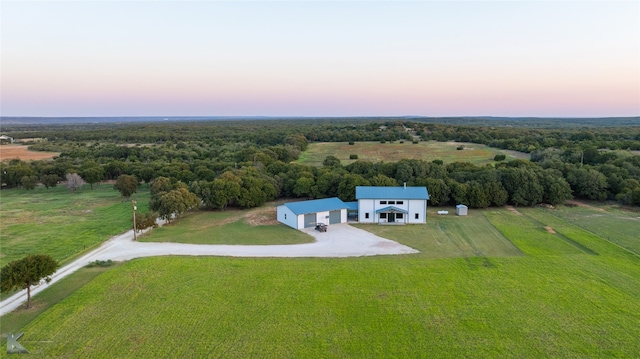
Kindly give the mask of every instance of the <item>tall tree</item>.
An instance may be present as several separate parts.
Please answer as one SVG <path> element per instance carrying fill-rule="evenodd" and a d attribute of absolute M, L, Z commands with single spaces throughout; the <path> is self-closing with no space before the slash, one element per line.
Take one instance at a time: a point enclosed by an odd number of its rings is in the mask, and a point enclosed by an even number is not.
<path fill-rule="evenodd" d="M 177 218 L 188 210 L 197 206 L 200 202 L 196 195 L 188 191 L 188 189 L 182 187 L 162 194 L 159 199 L 159 207 L 158 211 L 161 218 L 165 219 L 169 222 L 172 218 Z"/>
<path fill-rule="evenodd" d="M 93 189 L 93 184 L 97 183 L 104 178 L 104 168 L 97 164 L 95 164 L 90 166 L 84 167 L 80 172 L 81 177 L 88 183 L 90 184 L 90 188 Z"/>
<path fill-rule="evenodd" d="M 52 256 L 39 254 L 34 255 L 32 254 L 22 259 L 11 262 L 0 270 L 0 291 L 4 293 L 9 292 L 15 289 L 27 289 L 28 300 L 27 303 L 27 310 L 30 306 L 31 296 L 30 292 L 31 286 L 39 284 L 44 279 L 48 284 L 51 280 L 51 275 L 59 268 L 59 264 Z"/>
<path fill-rule="evenodd" d="M 567 177 L 567 181 L 571 186 L 576 196 L 583 198 L 594 200 L 604 200 L 607 195 L 607 189 L 608 185 L 606 176 L 592 168 L 578 168 L 568 173 Z"/>
<path fill-rule="evenodd" d="M 119 175 L 114 186 L 114 189 L 118 190 L 125 199 L 128 199 L 132 194 L 136 193 L 139 182 L 136 176 L 132 175 Z"/>

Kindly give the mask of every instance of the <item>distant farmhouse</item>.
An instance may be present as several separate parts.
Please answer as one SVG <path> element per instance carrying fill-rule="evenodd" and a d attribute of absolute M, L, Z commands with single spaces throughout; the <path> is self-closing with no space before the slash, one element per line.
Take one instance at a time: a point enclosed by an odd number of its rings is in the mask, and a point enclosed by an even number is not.
<path fill-rule="evenodd" d="M 331 198 L 287 203 L 277 207 L 277 217 L 278 221 L 296 229 L 314 227 L 317 223 L 334 224 L 348 222 L 349 213 L 356 213 L 355 218 L 362 223 L 399 224 L 426 224 L 427 202 L 429 197 L 426 187 L 385 187 L 357 186 L 356 191 L 357 202 L 344 202 L 338 198 Z"/>
<path fill-rule="evenodd" d="M 13 143 L 14 141 L 15 140 L 11 137 L 4 135 L 0 135 L 0 143 Z"/>

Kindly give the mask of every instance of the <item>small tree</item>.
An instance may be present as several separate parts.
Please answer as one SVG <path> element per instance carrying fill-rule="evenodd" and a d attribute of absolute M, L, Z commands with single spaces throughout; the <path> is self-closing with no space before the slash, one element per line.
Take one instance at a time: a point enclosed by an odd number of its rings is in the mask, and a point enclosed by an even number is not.
<path fill-rule="evenodd" d="M 327 167 L 331 167 L 340 165 L 341 161 L 337 157 L 330 155 L 328 156 L 327 156 L 323 162 L 323 166 Z"/>
<path fill-rule="evenodd" d="M 150 227 L 156 227 L 156 219 L 158 218 L 158 214 L 155 212 L 144 212 L 146 213 L 139 214 L 136 219 L 136 229 L 139 231 L 143 230 Z"/>
<path fill-rule="evenodd" d="M 52 174 L 48 174 L 50 175 L 46 175 L 42 176 L 41 181 L 42 183 L 47 189 L 51 187 L 56 187 L 59 180 L 59 179 L 58 175 Z"/>
<path fill-rule="evenodd" d="M 59 268 L 59 264 L 55 259 L 48 255 L 36 254 L 38 255 L 29 255 L 23 259 L 14 261 L 8 264 L 0 270 L 0 291 L 4 293 L 9 292 L 15 289 L 27 289 L 28 298 L 27 305 L 27 310 L 30 306 L 30 290 L 31 286 L 39 284 L 44 279 L 48 284 L 51 280 L 51 275 Z"/>
<path fill-rule="evenodd" d="M 37 177 L 35 176 L 23 176 L 21 180 L 21 184 L 24 189 L 27 190 L 34 190 L 37 184 Z"/>
<path fill-rule="evenodd" d="M 494 156 L 494 161 L 504 161 L 506 159 L 506 155 L 502 154 L 498 154 Z"/>
<path fill-rule="evenodd" d="M 118 190 L 125 199 L 128 199 L 132 194 L 137 192 L 137 188 L 139 184 L 137 177 L 133 175 L 127 175 L 123 174 L 118 177 L 114 186 L 114 189 Z"/>
<path fill-rule="evenodd" d="M 71 173 L 66 175 L 67 185 L 66 183 L 67 188 L 68 188 L 74 192 L 83 185 L 85 184 L 85 181 L 76 173 Z"/>

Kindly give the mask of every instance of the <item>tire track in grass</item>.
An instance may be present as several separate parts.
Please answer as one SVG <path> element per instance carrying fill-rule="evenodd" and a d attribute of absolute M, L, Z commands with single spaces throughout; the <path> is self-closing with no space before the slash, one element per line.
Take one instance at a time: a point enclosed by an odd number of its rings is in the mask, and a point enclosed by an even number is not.
<path fill-rule="evenodd" d="M 537 224 L 541 227 L 546 229 L 549 233 L 571 245 L 575 247 L 580 250 L 586 254 L 593 255 L 598 255 L 600 254 L 594 251 L 582 244 L 568 237 L 563 234 L 561 229 L 556 227 L 552 230 L 556 233 L 552 233 L 545 228 L 552 228 L 546 224 L 526 213 L 522 214 L 533 222 Z"/>
<path fill-rule="evenodd" d="M 555 213 L 549 212 L 549 214 L 560 220 L 567 222 L 580 229 L 607 242 L 623 250 L 636 256 L 640 257 L 640 253 L 637 252 L 632 249 L 626 247 L 610 240 L 608 237 L 598 234 L 592 231 L 577 223 L 577 221 L 573 221 L 566 219 Z"/>

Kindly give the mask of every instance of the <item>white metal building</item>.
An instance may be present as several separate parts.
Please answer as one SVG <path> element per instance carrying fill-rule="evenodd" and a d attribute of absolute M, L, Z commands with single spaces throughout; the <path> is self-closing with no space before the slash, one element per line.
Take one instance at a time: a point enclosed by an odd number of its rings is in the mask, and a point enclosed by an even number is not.
<path fill-rule="evenodd" d="M 356 186 L 356 198 L 358 202 L 358 221 L 361 223 L 372 223 L 421 224 L 426 223 L 427 205 L 427 201 L 429 197 L 426 187 L 388 187 L 366 186 Z"/>
<path fill-rule="evenodd" d="M 347 223 L 347 211 L 348 205 L 338 198 L 330 198 L 287 203 L 277 207 L 277 220 L 293 228 L 298 229 L 313 227 L 318 223 L 330 224 Z"/>

